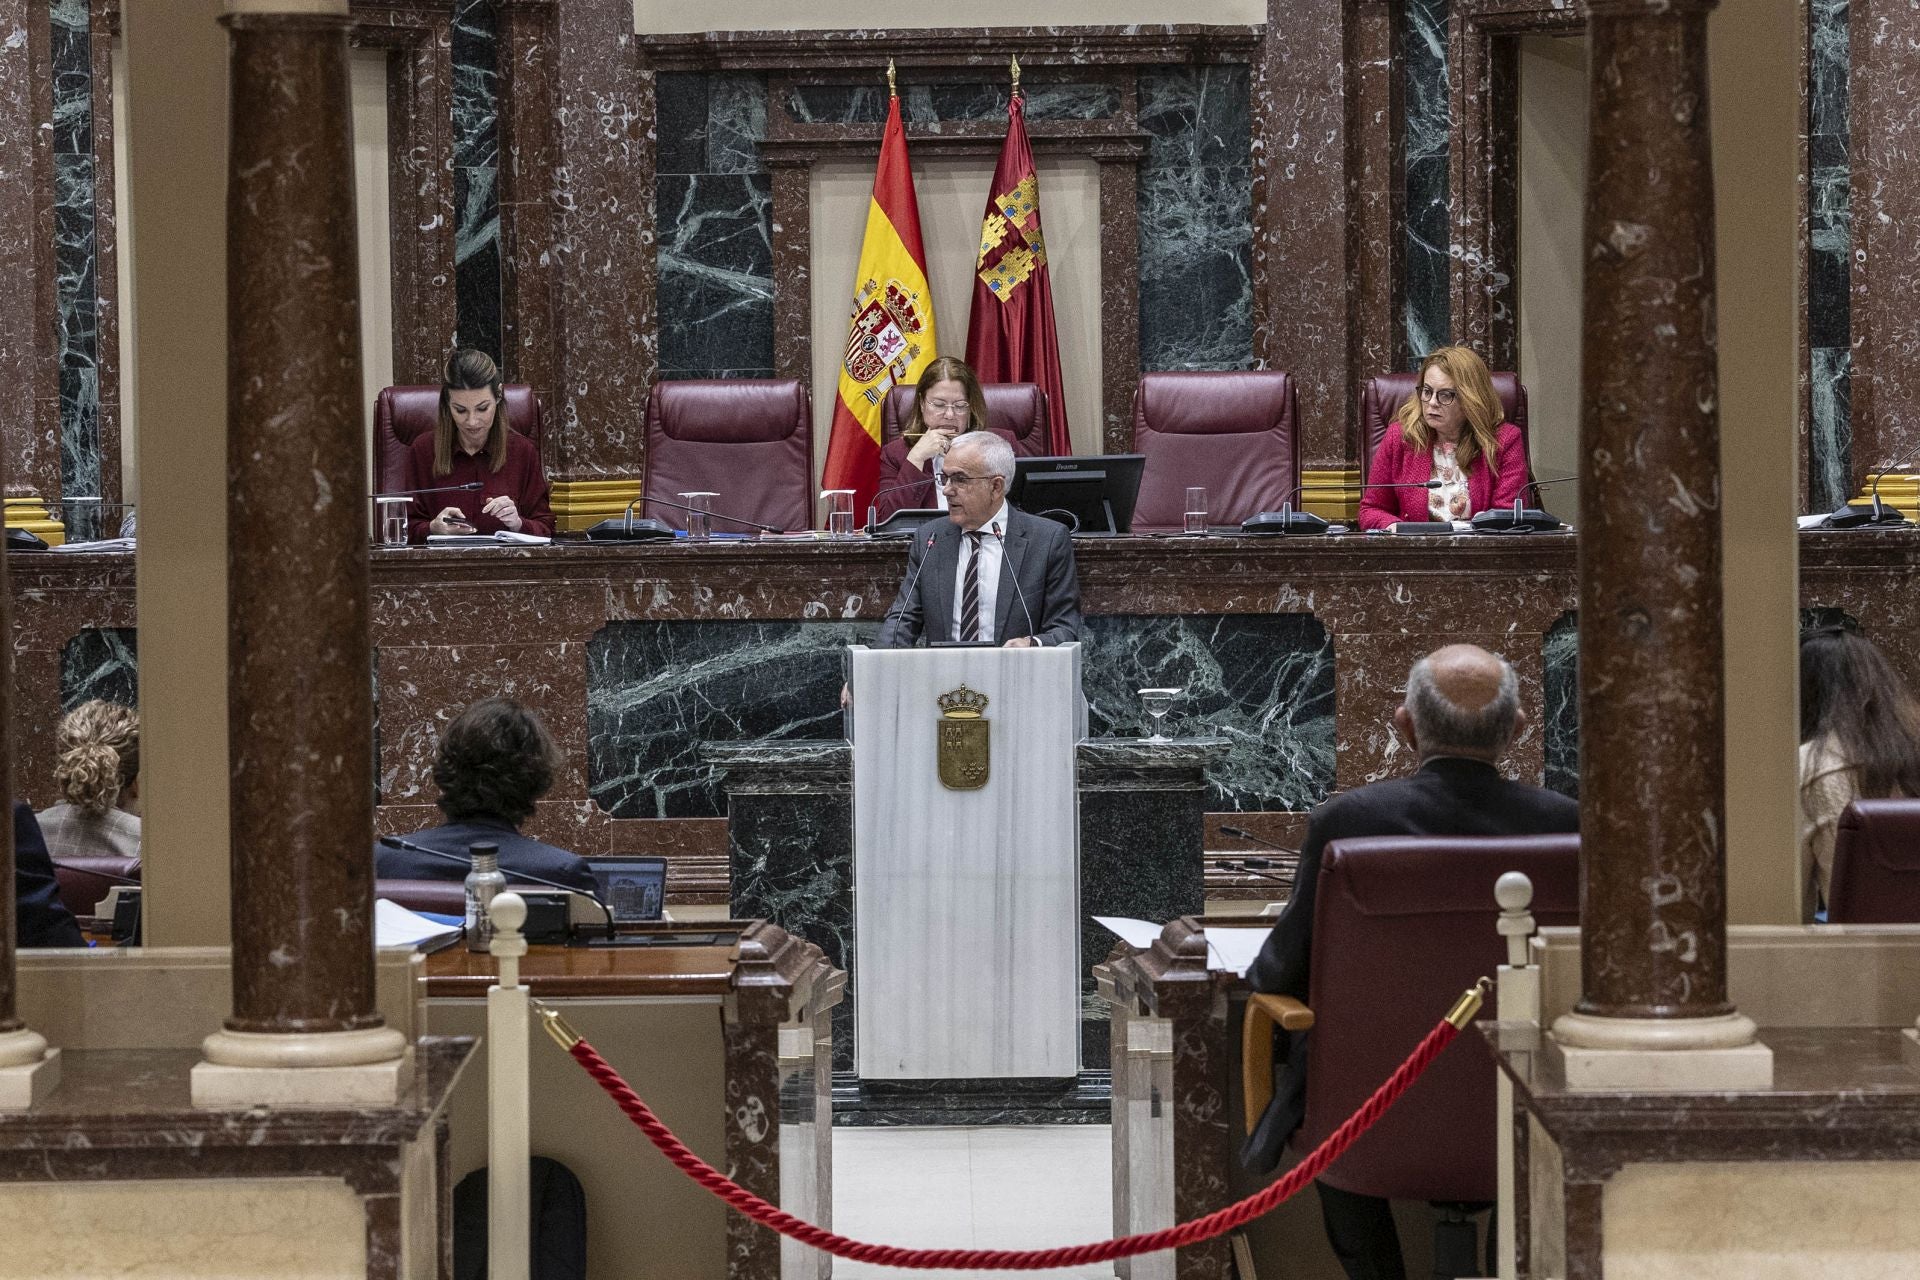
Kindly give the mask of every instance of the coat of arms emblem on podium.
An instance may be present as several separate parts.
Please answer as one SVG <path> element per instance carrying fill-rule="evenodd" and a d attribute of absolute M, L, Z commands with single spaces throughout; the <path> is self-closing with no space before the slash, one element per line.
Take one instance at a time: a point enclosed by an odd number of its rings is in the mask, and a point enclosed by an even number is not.
<path fill-rule="evenodd" d="M 938 775 L 944 787 L 955 790 L 974 790 L 983 788 L 988 781 L 990 761 L 990 726 L 983 714 L 990 700 L 986 695 L 962 686 L 939 696 L 937 700 L 942 713 L 938 723 Z"/>

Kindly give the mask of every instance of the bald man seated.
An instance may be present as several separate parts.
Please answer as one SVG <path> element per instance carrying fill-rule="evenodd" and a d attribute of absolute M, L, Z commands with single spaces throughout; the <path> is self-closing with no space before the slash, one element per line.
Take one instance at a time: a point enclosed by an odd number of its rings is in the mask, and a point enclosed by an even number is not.
<path fill-rule="evenodd" d="M 1452 645 L 1438 650 L 1413 665 L 1403 704 L 1393 712 L 1394 729 L 1421 762 L 1414 775 L 1359 787 L 1332 797 L 1311 813 L 1291 898 L 1247 976 L 1255 990 L 1308 998 L 1312 924 L 1322 853 L 1329 842 L 1345 838 L 1388 835 L 1489 836 L 1577 832 L 1578 802 L 1552 791 L 1502 778 L 1496 763 L 1526 724 L 1514 671 L 1504 659 L 1474 645 Z M 1348 1276 L 1358 1280 L 1400 1280 L 1405 1270 L 1387 1201 L 1318 1184 L 1329 1239 Z M 1242 1153 L 1242 1163 L 1260 1173 L 1273 1168 L 1305 1112 L 1304 1036 L 1293 1032 L 1285 1066 L 1279 1070 L 1273 1101 Z"/>

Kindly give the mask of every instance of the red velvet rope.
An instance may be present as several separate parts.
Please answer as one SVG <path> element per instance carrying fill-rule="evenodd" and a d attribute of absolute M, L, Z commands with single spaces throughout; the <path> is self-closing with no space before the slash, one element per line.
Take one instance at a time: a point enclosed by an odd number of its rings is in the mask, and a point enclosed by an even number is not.
<path fill-rule="evenodd" d="M 1220 1236 L 1272 1210 L 1314 1180 L 1388 1109 L 1459 1032 L 1444 1019 L 1365 1103 L 1293 1170 L 1255 1195 L 1196 1220 L 1153 1232 L 1069 1247 L 1040 1250 L 910 1249 L 856 1241 L 809 1224 L 736 1184 L 690 1151 L 584 1039 L 568 1050 L 674 1166 L 750 1219 L 807 1245 L 850 1260 L 908 1269 L 1042 1270 L 1092 1264 L 1195 1244 Z"/>

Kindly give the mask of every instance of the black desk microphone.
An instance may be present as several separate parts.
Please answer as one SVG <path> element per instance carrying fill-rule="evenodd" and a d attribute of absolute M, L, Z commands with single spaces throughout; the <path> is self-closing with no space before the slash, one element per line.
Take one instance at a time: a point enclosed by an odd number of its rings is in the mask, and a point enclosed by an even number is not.
<path fill-rule="evenodd" d="M 516 879 L 588 897 L 602 910 L 606 918 L 607 937 L 616 937 L 615 919 L 611 909 L 597 893 L 503 866 L 500 870 L 510 879 Z M 384 836 L 377 838 L 379 843 L 459 864 L 471 870 L 473 861 L 468 856 L 435 849 L 394 836 Z"/>

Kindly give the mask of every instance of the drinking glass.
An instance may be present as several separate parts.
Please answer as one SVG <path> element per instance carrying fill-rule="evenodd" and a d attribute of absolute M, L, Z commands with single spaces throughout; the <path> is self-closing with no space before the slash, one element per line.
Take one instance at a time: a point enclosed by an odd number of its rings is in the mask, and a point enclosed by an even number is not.
<path fill-rule="evenodd" d="M 408 513 L 410 499 L 402 497 L 390 497 L 378 499 L 378 514 L 380 533 L 380 545 L 385 549 L 404 549 L 409 543 Z"/>
<path fill-rule="evenodd" d="M 688 540 L 695 541 L 709 541 L 712 499 L 718 496 L 715 492 L 696 491 L 678 493 L 678 497 L 690 510 L 683 512 Z"/>
<path fill-rule="evenodd" d="M 847 488 L 822 491 L 821 500 L 827 505 L 826 528 L 830 537 L 837 538 L 851 537 L 853 529 L 855 491 Z"/>
<path fill-rule="evenodd" d="M 1208 513 L 1207 492 L 1204 487 L 1186 487 L 1185 494 L 1184 519 L 1184 531 L 1188 534 L 1205 534 L 1207 530 L 1207 519 Z"/>
<path fill-rule="evenodd" d="M 1169 711 L 1173 700 L 1184 693 L 1184 688 L 1141 688 L 1138 692 L 1144 707 L 1153 722 L 1153 733 L 1143 741 L 1161 744 L 1172 740 L 1162 732 L 1162 721 Z"/>

